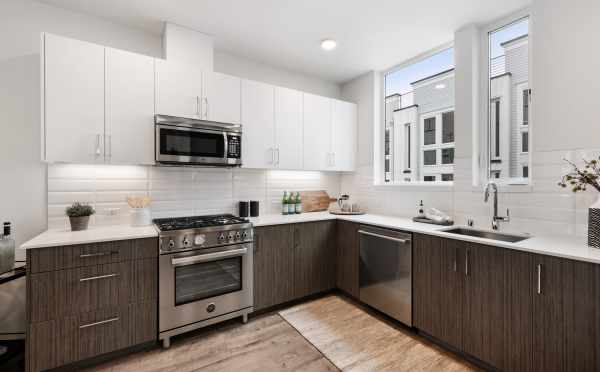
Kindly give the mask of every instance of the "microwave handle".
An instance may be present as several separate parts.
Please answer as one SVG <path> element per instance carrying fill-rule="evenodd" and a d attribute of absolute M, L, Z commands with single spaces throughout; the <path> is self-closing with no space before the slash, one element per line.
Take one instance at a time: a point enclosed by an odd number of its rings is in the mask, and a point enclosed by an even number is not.
<path fill-rule="evenodd" d="M 171 261 L 172 266 L 185 266 L 198 263 L 233 257 L 242 256 L 248 253 L 247 248 L 241 248 L 222 252 L 210 253 L 187 257 L 179 258 L 172 258 Z"/>
<path fill-rule="evenodd" d="M 224 153 L 223 158 L 226 159 L 228 158 L 229 152 L 228 140 L 227 133 L 225 132 L 223 132 L 224 146 Z"/>

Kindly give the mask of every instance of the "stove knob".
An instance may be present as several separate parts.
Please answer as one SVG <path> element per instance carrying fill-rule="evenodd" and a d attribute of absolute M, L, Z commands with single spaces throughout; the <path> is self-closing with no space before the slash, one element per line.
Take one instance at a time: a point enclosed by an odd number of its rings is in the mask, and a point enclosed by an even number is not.
<path fill-rule="evenodd" d="M 231 231 L 228 235 L 228 239 L 229 241 L 233 241 L 234 240 L 234 236 L 232 232 Z"/>
<path fill-rule="evenodd" d="M 242 238 L 245 240 L 246 240 L 248 236 L 248 232 L 246 231 L 245 230 L 242 234 Z"/>
<path fill-rule="evenodd" d="M 187 236 L 184 237 L 182 242 L 184 247 L 188 247 L 192 244 L 191 243 Z"/>
<path fill-rule="evenodd" d="M 173 249 L 175 247 L 175 243 L 173 239 L 170 239 L 168 245 L 169 249 Z"/>
<path fill-rule="evenodd" d="M 236 239 L 236 240 L 240 240 L 241 236 L 240 232 L 238 232 L 240 231 L 236 232 L 236 237 L 235 235 Z"/>
<path fill-rule="evenodd" d="M 222 233 L 218 236 L 218 240 L 221 242 L 223 242 L 225 239 L 225 237 L 223 233 Z"/>

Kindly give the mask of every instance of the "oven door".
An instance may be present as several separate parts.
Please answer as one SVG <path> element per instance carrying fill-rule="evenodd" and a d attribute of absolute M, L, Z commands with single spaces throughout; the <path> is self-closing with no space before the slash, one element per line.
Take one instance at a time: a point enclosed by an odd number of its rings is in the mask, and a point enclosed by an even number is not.
<path fill-rule="evenodd" d="M 253 243 L 247 243 L 212 249 L 204 249 L 181 253 L 161 255 L 159 261 L 159 331 L 163 332 L 253 306 Z"/>
<path fill-rule="evenodd" d="M 156 124 L 156 161 L 162 163 L 170 163 L 174 164 L 179 163 L 213 165 L 228 164 L 228 140 L 227 133 L 223 131 L 206 129 L 193 128 L 178 126 Z"/>

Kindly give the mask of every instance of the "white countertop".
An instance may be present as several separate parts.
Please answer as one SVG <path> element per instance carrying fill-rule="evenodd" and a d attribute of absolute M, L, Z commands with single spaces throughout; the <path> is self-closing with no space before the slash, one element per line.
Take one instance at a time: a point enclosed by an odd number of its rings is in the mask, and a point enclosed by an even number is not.
<path fill-rule="evenodd" d="M 48 230 L 25 243 L 20 246 L 21 249 L 30 249 L 69 245 L 94 243 L 108 241 L 113 241 L 134 239 L 154 237 L 158 237 L 158 232 L 154 226 L 134 227 L 123 225 L 117 226 L 93 227 L 83 231 L 58 230 Z"/>
<path fill-rule="evenodd" d="M 460 226 L 441 226 L 414 222 L 411 218 L 394 217 L 369 214 L 352 216 L 342 215 L 333 215 L 328 212 L 316 212 L 290 216 L 278 215 L 268 215 L 250 219 L 256 226 L 260 226 L 335 219 L 343 220 L 418 233 L 495 246 L 527 252 L 542 254 L 600 264 L 600 249 L 587 246 L 586 238 L 567 236 L 536 235 L 517 243 L 512 243 L 448 233 L 444 231 L 450 228 L 455 228 Z"/>
<path fill-rule="evenodd" d="M 448 233 L 444 231 L 450 227 L 413 222 L 410 218 L 394 217 L 370 214 L 353 216 L 341 215 L 334 215 L 327 212 L 312 212 L 295 215 L 266 215 L 249 219 L 255 227 L 284 224 L 328 220 L 343 220 L 418 233 L 495 246 L 522 251 L 548 255 L 600 264 L 600 249 L 588 247 L 585 238 L 570 236 L 564 236 L 536 235 L 517 243 L 511 243 Z M 108 227 L 93 227 L 84 231 L 74 232 L 63 230 L 48 230 L 22 245 L 20 249 L 28 249 L 68 245 L 92 243 L 108 241 L 134 239 L 152 237 L 157 237 L 158 233 L 154 226 L 139 227 L 121 226 L 110 226 Z"/>

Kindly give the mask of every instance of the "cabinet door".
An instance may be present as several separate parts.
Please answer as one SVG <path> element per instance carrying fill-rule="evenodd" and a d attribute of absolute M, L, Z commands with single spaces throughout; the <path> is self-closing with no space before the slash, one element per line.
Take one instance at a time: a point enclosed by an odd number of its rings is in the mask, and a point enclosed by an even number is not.
<path fill-rule="evenodd" d="M 205 72 L 203 75 L 203 92 L 202 113 L 204 120 L 226 123 L 240 124 L 241 120 L 241 80 L 236 77 L 215 72 Z"/>
<path fill-rule="evenodd" d="M 275 155 L 274 142 L 275 134 L 274 111 L 274 87 L 270 85 L 248 80 L 242 80 L 242 122 L 243 128 L 242 151 L 243 167 L 248 168 L 273 168 L 275 164 Z"/>
<path fill-rule="evenodd" d="M 336 274 L 336 268 L 335 221 L 319 221 L 321 222 L 293 224 L 294 232 L 295 258 L 295 297 L 299 298 L 331 289 L 335 288 Z"/>
<path fill-rule="evenodd" d="M 304 93 L 304 114 L 303 143 L 304 149 L 303 153 L 304 159 L 304 168 L 307 170 L 332 170 L 331 133 L 331 99 L 325 97 Z"/>
<path fill-rule="evenodd" d="M 440 276 L 442 288 L 440 301 L 441 311 L 440 319 L 441 323 L 439 327 L 440 332 L 437 336 L 439 339 L 457 348 L 461 348 L 463 333 L 463 307 L 465 273 L 463 264 L 465 255 L 464 242 L 455 240 L 446 239 L 442 240 L 441 259 L 441 272 Z"/>
<path fill-rule="evenodd" d="M 521 371 L 525 372 L 534 371 L 533 364 L 533 304 L 535 289 L 534 266 L 533 255 L 508 250 L 505 254 L 505 289 L 506 301 L 504 313 L 506 331 L 504 338 L 508 341 L 505 345 L 505 355 L 504 371 Z"/>
<path fill-rule="evenodd" d="M 359 224 L 342 220 L 337 221 L 336 234 L 337 238 L 336 242 L 337 248 L 337 287 L 356 298 L 359 298 L 359 258 L 358 233 Z"/>
<path fill-rule="evenodd" d="M 156 100 L 155 113 L 158 114 L 201 119 L 202 102 L 202 74 L 201 70 L 189 65 L 161 59 L 155 59 L 156 73 L 155 87 L 156 91 Z"/>
<path fill-rule="evenodd" d="M 415 327 L 434 337 L 439 337 L 442 333 L 442 312 L 446 310 L 442 308 L 442 298 L 443 294 L 442 285 L 442 239 L 425 235 L 413 234 L 413 254 L 413 307 L 414 311 L 413 316 L 413 323 Z"/>
<path fill-rule="evenodd" d="M 353 171 L 355 168 L 355 158 L 357 150 L 356 144 L 357 122 L 357 106 L 352 103 L 336 100 L 332 100 L 332 116 L 331 137 L 333 157 L 332 162 L 334 169 L 340 171 Z"/>
<path fill-rule="evenodd" d="M 44 121 L 45 148 L 44 159 L 51 162 L 55 161 L 89 163 L 104 162 L 104 47 L 89 43 L 48 34 L 44 34 L 44 79 L 42 83 L 44 107 L 43 117 Z"/>
<path fill-rule="evenodd" d="M 502 369 L 504 357 L 503 349 L 505 344 L 503 336 L 505 331 L 503 308 L 505 299 L 504 284 L 504 253 L 506 249 L 482 245 L 461 243 L 466 245 L 464 267 L 465 279 L 463 321 L 463 345 L 462 350 L 493 366 Z"/>
<path fill-rule="evenodd" d="M 254 310 L 260 310 L 292 300 L 294 297 L 294 248 L 292 244 L 293 240 L 292 233 L 290 225 L 278 225 L 274 226 L 260 227 L 255 229 L 254 264 Z"/>
<path fill-rule="evenodd" d="M 535 371 L 562 371 L 564 367 L 564 321 L 563 276 L 561 259 L 547 256 L 536 256 L 534 260 L 535 266 L 534 271 L 540 280 L 536 279 L 536 290 L 534 298 L 534 309 L 533 313 L 534 335 L 533 343 L 534 357 L 533 365 Z"/>
<path fill-rule="evenodd" d="M 276 167 L 283 169 L 287 169 L 298 170 L 303 168 L 303 140 L 302 136 L 303 122 L 303 96 L 302 92 L 285 88 L 275 87 L 275 123 L 276 127 L 275 131 Z"/>
<path fill-rule="evenodd" d="M 106 124 L 106 158 L 109 163 L 130 164 L 154 164 L 155 157 L 154 152 L 154 58 L 119 50 L 106 48 L 106 98 L 105 102 Z"/>

